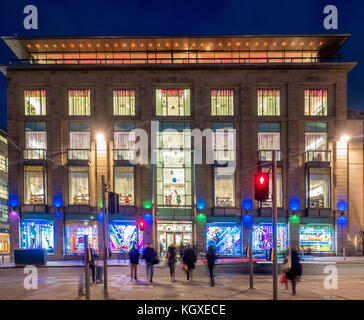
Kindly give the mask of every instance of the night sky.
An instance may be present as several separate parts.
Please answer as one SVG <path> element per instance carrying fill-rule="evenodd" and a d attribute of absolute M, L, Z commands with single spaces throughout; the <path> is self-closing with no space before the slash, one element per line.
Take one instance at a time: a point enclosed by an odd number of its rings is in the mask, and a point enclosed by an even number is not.
<path fill-rule="evenodd" d="M 364 110 L 364 66 L 362 62 L 364 58 L 364 1 L 360 0 L 325 1 L 315 0 L 248 1 L 240 0 L 211 0 L 207 1 L 195 0 L 174 1 L 142 0 L 118 1 L 98 0 L 80 1 L 72 0 L 52 1 L 48 0 L 8 1 L 4 0 L 0 6 L 0 36 L 10 36 L 17 34 L 21 36 L 67 36 L 120 35 L 186 35 L 263 34 L 330 33 L 351 33 L 351 37 L 340 51 L 343 61 L 358 61 L 358 66 L 349 74 L 348 83 L 348 108 L 352 110 Z M 23 26 L 24 15 L 23 10 L 28 3 L 37 6 L 39 15 L 38 30 L 26 30 Z M 324 8 L 328 4 L 335 5 L 338 9 L 338 29 L 329 31 L 323 28 Z M 0 126 L 6 129 L 6 102 L 5 77 L 0 73 Z M 1 40 L 0 45 L 0 64 L 7 64 L 10 58 L 15 58 L 5 44 Z"/>

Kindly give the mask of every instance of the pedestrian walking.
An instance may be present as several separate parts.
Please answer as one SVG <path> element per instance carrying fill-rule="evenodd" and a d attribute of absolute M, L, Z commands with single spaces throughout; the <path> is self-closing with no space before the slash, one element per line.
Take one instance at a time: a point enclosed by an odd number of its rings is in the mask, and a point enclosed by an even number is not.
<path fill-rule="evenodd" d="M 139 263 L 139 259 L 140 255 L 138 250 L 136 249 L 135 244 L 134 242 L 129 252 L 129 256 L 131 271 L 131 281 L 135 280 L 137 280 L 137 268 Z"/>
<path fill-rule="evenodd" d="M 180 260 L 182 263 L 183 259 L 183 256 L 184 246 L 182 241 L 181 240 L 179 247 L 179 254 Z"/>
<path fill-rule="evenodd" d="M 95 281 L 95 262 L 96 254 L 94 249 L 90 247 L 88 248 L 89 252 L 88 253 L 89 265 L 91 272 L 92 278 L 92 282 L 94 285 Z"/>
<path fill-rule="evenodd" d="M 183 252 L 183 259 L 184 269 L 186 272 L 187 276 L 187 280 L 191 280 L 192 282 L 192 270 L 194 269 L 197 258 L 193 249 L 190 244 L 188 244 L 186 249 Z"/>
<path fill-rule="evenodd" d="M 177 249 L 173 242 L 168 248 L 167 255 L 167 261 L 170 271 L 171 281 L 175 282 L 175 265 L 177 261 L 176 257 L 177 253 Z"/>
<path fill-rule="evenodd" d="M 302 268 L 299 257 L 298 253 L 298 249 L 295 247 L 291 249 L 290 248 L 288 259 L 290 259 L 290 268 L 286 273 L 286 278 L 292 282 L 292 292 L 294 296 L 296 293 L 296 286 L 298 281 L 299 281 L 302 274 Z"/>
<path fill-rule="evenodd" d="M 157 257 L 156 253 L 154 249 L 150 243 L 147 243 L 147 245 L 143 252 L 143 258 L 145 259 L 146 267 L 147 281 L 149 278 L 149 282 L 152 283 L 153 279 L 154 268 L 154 264 L 160 263 L 157 261 Z"/>
<path fill-rule="evenodd" d="M 206 256 L 208 266 L 210 277 L 210 286 L 213 287 L 215 286 L 214 277 L 214 272 L 213 274 L 216 258 L 216 251 L 212 243 L 210 243 Z"/>

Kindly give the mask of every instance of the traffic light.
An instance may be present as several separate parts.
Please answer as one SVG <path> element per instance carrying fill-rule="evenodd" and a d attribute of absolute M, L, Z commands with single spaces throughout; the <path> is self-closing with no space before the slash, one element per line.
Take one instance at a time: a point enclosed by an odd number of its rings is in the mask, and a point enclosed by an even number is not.
<path fill-rule="evenodd" d="M 138 222 L 139 229 L 140 231 L 144 231 L 145 227 L 145 223 L 143 219 L 140 219 Z"/>
<path fill-rule="evenodd" d="M 113 192 L 109 192 L 108 195 L 108 211 L 111 215 L 112 214 L 115 212 L 115 194 Z"/>
<path fill-rule="evenodd" d="M 267 173 L 259 173 L 255 175 L 255 200 L 260 201 L 264 201 L 268 199 L 269 197 L 269 174 Z"/>
<path fill-rule="evenodd" d="M 120 213 L 119 198 L 119 194 L 116 193 L 115 196 L 115 205 L 116 213 Z"/>

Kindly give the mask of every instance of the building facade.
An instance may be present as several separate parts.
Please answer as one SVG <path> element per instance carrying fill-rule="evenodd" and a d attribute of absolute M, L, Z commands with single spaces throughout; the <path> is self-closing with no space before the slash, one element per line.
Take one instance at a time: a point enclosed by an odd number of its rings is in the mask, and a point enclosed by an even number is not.
<path fill-rule="evenodd" d="M 8 144 L 6 132 L 0 129 L 0 255 L 8 255 L 10 252 L 10 237 L 9 226 L 8 219 L 9 221 L 8 200 Z"/>
<path fill-rule="evenodd" d="M 139 242 L 141 248 L 148 242 L 153 243 L 162 255 L 170 243 L 192 243 L 201 253 L 212 240 L 221 256 L 242 257 L 250 238 L 255 256 L 263 255 L 272 245 L 272 197 L 262 204 L 254 200 L 254 174 L 259 171 L 269 172 L 273 151 L 277 152 L 278 249 L 281 253 L 290 245 L 321 254 L 342 254 L 344 247 L 349 255 L 362 253 L 363 210 L 363 163 L 362 120 L 347 120 L 347 75 L 356 64 L 335 59 L 335 54 L 349 35 L 301 35 L 295 36 L 172 37 L 8 38 L 2 38 L 17 57 L 6 68 L 7 85 L 8 135 L 19 147 L 9 146 L 9 177 L 11 249 L 43 247 L 47 250 L 50 259 L 73 259 L 83 253 L 83 235 L 88 234 L 91 245 L 102 255 L 102 175 L 109 189 L 119 194 L 120 212 L 108 215 L 107 234 L 109 245 L 116 255 L 126 253 L 132 242 Z M 198 141 L 194 129 L 211 132 L 210 136 L 202 139 L 202 152 L 197 152 Z M 143 231 L 136 226 L 141 218 L 146 223 Z"/>

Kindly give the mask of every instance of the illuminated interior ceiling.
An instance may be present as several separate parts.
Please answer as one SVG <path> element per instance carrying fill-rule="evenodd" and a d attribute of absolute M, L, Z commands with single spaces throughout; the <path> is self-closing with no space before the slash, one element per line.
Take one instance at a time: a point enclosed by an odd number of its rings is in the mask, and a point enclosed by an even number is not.
<path fill-rule="evenodd" d="M 123 37 L 116 36 L 92 37 L 2 37 L 3 40 L 19 59 L 28 59 L 31 53 L 71 53 L 114 52 L 154 52 L 203 51 L 207 52 L 218 51 L 226 52 L 237 51 L 300 51 L 304 50 L 311 51 L 318 51 L 321 58 L 332 58 L 336 52 L 345 42 L 349 38 L 350 34 L 311 34 L 307 35 L 265 35 L 213 36 L 157 37 L 159 36 L 147 37 Z"/>

